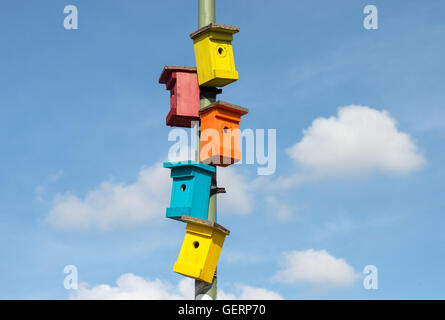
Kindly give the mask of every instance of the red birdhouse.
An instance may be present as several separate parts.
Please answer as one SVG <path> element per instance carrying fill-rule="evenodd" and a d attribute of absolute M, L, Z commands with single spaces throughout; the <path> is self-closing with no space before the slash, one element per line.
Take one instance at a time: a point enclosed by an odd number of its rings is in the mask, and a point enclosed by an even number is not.
<path fill-rule="evenodd" d="M 166 85 L 166 89 L 170 91 L 170 111 L 166 119 L 166 123 L 168 126 L 179 127 L 191 127 L 191 121 L 199 121 L 200 95 L 196 67 L 176 66 L 165 66 L 158 82 Z"/>

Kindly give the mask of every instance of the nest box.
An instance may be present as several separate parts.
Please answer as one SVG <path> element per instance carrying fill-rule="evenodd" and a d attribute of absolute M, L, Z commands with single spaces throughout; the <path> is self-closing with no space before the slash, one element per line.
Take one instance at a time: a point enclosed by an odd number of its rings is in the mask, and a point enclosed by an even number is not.
<path fill-rule="evenodd" d="M 166 89 L 170 91 L 170 111 L 167 116 L 166 123 L 168 126 L 179 127 L 191 127 L 191 121 L 199 121 L 200 95 L 197 76 L 197 72 L 195 67 L 175 66 L 165 66 L 158 82 L 166 85 Z"/>
<path fill-rule="evenodd" d="M 222 101 L 218 101 L 200 110 L 201 122 L 201 138 L 200 161 L 204 163 L 224 167 L 237 162 L 241 159 L 239 128 L 239 124 L 242 116 L 248 113 L 248 109 Z"/>
<path fill-rule="evenodd" d="M 171 168 L 171 177 L 173 180 L 172 187 L 170 208 L 166 209 L 166 216 L 173 219 L 180 220 L 182 215 L 190 216 L 202 219 L 207 219 L 212 176 L 216 171 L 215 167 L 205 164 L 199 163 L 192 161 L 186 161 L 175 163 L 170 162 L 164 163 L 164 168 Z"/>
<path fill-rule="evenodd" d="M 216 223 L 191 217 L 183 216 L 181 219 L 187 223 L 186 229 L 186 233 L 180 253 L 172 271 L 188 277 L 211 283 L 213 279 L 223 245 L 226 236 L 230 234 L 230 231 L 221 226 Z"/>
<path fill-rule="evenodd" d="M 194 42 L 194 47 L 198 76 L 198 81 L 200 86 L 211 87 L 223 87 L 239 79 L 238 73 L 235 68 L 235 63 L 232 46 L 233 34 L 237 33 L 240 29 L 234 26 L 230 26 L 212 23 L 196 31 L 190 35 Z"/>

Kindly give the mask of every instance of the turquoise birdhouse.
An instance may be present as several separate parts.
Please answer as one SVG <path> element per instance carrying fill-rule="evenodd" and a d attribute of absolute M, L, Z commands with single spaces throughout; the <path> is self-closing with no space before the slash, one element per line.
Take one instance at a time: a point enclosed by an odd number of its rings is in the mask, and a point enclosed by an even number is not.
<path fill-rule="evenodd" d="M 210 195 L 212 174 L 216 171 L 214 167 L 209 165 L 192 161 L 185 161 L 176 163 L 168 162 L 164 164 L 164 168 L 171 168 L 171 177 L 173 180 L 171 198 L 170 208 L 167 208 L 166 215 L 170 219 L 181 220 L 182 215 L 190 216 L 201 219 L 207 220 L 208 216 L 208 208 Z"/>

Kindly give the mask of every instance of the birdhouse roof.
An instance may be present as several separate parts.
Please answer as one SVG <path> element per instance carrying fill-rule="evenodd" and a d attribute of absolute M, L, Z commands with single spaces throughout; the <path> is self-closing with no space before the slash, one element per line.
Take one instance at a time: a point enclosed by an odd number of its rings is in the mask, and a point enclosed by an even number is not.
<path fill-rule="evenodd" d="M 166 84 L 171 76 L 171 73 L 176 72 L 181 72 L 196 73 L 197 71 L 196 67 L 186 66 L 165 66 L 161 74 L 159 79 L 159 83 L 164 84 Z"/>
<path fill-rule="evenodd" d="M 246 108 L 223 101 L 216 101 L 216 102 L 209 105 L 205 107 L 201 108 L 199 112 L 202 113 L 214 108 L 220 108 L 239 113 L 241 116 L 247 114 L 248 112 L 248 108 Z"/>
<path fill-rule="evenodd" d="M 213 173 L 217 171 L 216 170 L 215 167 L 203 163 L 199 163 L 194 161 L 188 160 L 189 161 L 171 162 L 165 162 L 163 165 L 164 168 L 168 168 L 172 169 L 189 166 L 193 166 L 193 167 Z"/>
<path fill-rule="evenodd" d="M 182 215 L 181 218 L 181 220 L 187 223 L 191 223 L 195 224 L 202 225 L 217 229 L 222 232 L 229 236 L 230 232 L 230 231 L 222 226 L 214 222 L 197 218 L 190 216 Z"/>
<path fill-rule="evenodd" d="M 239 32 L 240 28 L 236 26 L 232 26 L 220 24 L 212 23 L 208 25 L 199 29 L 191 34 L 190 33 L 190 38 L 194 39 L 196 37 L 205 32 L 210 30 L 213 31 L 218 31 L 226 33 L 234 34 Z"/>

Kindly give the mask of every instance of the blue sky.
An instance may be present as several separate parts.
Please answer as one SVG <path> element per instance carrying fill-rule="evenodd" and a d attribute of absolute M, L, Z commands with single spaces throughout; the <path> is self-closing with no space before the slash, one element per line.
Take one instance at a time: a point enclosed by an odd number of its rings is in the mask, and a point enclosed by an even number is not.
<path fill-rule="evenodd" d="M 217 0 L 217 22 L 241 27 L 233 43 L 240 80 L 223 89 L 220 99 L 250 108 L 242 123 L 242 128 L 277 129 L 277 169 L 273 177 L 258 178 L 254 164 L 219 170 L 229 193 L 218 197 L 218 221 L 232 231 L 224 246 L 218 271 L 220 288 L 227 297 L 277 296 L 287 299 L 413 299 L 444 298 L 445 234 L 443 217 L 445 110 L 443 2 L 438 0 L 420 1 L 281 1 Z M 184 234 L 184 224 L 164 219 L 169 193 L 168 169 L 159 168 L 173 143 L 167 140 L 169 129 L 165 125 L 169 99 L 167 90 L 156 82 L 164 65 L 195 65 L 193 44 L 188 35 L 197 29 L 197 1 L 56 1 L 32 2 L 20 0 L 4 2 L 0 16 L 0 153 L 0 299 L 64 299 L 72 297 L 102 297 L 93 289 L 104 283 L 109 296 L 118 291 L 157 290 L 156 283 L 172 294 L 191 284 L 172 271 Z M 65 265 L 76 265 L 80 281 L 88 283 L 79 294 L 63 288 Z M 375 265 L 379 272 L 379 290 L 364 290 L 360 276 L 365 265 Z M 379 30 L 363 29 L 363 8 L 370 3 L 379 9 Z M 64 30 L 64 5 L 75 4 L 79 11 L 79 30 Z M 120 207 L 121 194 L 133 196 L 143 194 L 143 202 Z M 288 187 L 274 188 L 273 183 L 287 177 L 297 177 Z M 356 133 L 349 149 L 337 132 Z M 338 157 L 327 163 L 316 162 L 328 154 L 331 146 Z M 313 274 L 302 267 L 314 264 L 324 269 Z M 66 218 L 77 217 L 82 209 L 81 224 Z"/>

